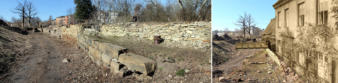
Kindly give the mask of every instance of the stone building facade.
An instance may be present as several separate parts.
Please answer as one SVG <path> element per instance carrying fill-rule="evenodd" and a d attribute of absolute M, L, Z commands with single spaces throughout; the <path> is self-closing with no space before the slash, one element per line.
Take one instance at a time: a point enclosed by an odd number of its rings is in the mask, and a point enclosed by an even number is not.
<path fill-rule="evenodd" d="M 338 83 L 338 66 L 338 41 L 337 43 L 338 37 L 337 32 L 338 30 L 336 25 L 337 23 L 337 8 L 338 0 L 278 0 L 273 6 L 275 9 L 276 23 L 275 27 L 276 45 L 276 53 L 281 61 L 285 63 L 284 67 L 292 69 L 299 77 L 312 83 Z"/>

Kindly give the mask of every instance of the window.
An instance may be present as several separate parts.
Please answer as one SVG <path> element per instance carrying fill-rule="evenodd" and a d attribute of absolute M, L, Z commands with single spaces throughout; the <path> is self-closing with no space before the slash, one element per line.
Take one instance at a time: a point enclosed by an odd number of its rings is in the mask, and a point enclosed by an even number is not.
<path fill-rule="evenodd" d="M 299 4 L 298 5 L 298 26 L 304 26 L 305 22 L 305 15 L 304 2 Z"/>
<path fill-rule="evenodd" d="M 328 11 L 320 11 L 319 14 L 319 19 L 318 17 L 319 21 L 319 24 L 322 25 L 326 25 L 328 20 Z"/>
<path fill-rule="evenodd" d="M 279 14 L 282 12 L 279 12 L 276 14 L 278 15 L 277 18 L 278 23 L 277 21 L 278 25 L 277 23 L 279 29 L 281 26 L 281 18 L 280 20 L 281 15 Z"/>
<path fill-rule="evenodd" d="M 289 20 L 288 22 L 289 13 L 288 9 L 289 8 L 285 9 L 284 20 L 285 27 L 288 27 L 288 24 Z"/>
<path fill-rule="evenodd" d="M 299 22 L 299 26 L 304 26 L 304 22 L 305 16 L 303 15 L 299 15 L 299 19 L 298 17 L 299 21 L 298 24 Z"/>
<path fill-rule="evenodd" d="M 321 0 L 319 1 L 320 5 L 319 3 L 319 8 L 317 8 L 318 10 L 318 24 L 321 25 L 326 25 L 328 21 L 328 2 L 323 0 Z"/>

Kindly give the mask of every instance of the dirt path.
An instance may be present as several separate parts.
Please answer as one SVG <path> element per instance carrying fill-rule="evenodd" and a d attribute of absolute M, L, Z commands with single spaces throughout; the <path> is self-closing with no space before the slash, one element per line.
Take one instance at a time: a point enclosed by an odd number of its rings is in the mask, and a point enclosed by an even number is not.
<path fill-rule="evenodd" d="M 223 64 L 219 65 L 213 69 L 216 70 L 220 70 L 224 72 L 225 73 L 229 73 L 235 69 L 237 67 L 241 66 L 246 57 L 251 56 L 253 56 L 255 53 L 256 52 L 260 50 L 261 49 L 239 49 L 241 50 L 237 50 L 235 53 L 234 51 L 234 55 L 231 55 L 231 57 L 228 61 Z"/>
<path fill-rule="evenodd" d="M 135 76 L 120 77 L 109 72 L 109 69 L 102 68 L 96 65 L 89 58 L 87 53 L 78 48 L 78 46 L 72 44 L 62 40 L 56 37 L 52 37 L 47 34 L 39 33 L 33 33 L 26 36 L 27 38 L 27 43 L 25 48 L 28 48 L 28 52 L 18 57 L 15 62 L 15 65 L 11 67 L 8 74 L 4 78 L 0 78 L 0 83 L 122 83 L 161 82 L 165 83 L 167 82 L 171 83 L 184 82 L 201 82 L 206 83 L 210 82 L 210 74 L 205 73 L 210 66 L 206 66 L 208 61 L 208 60 L 201 59 L 209 56 L 204 56 L 205 54 L 198 51 L 192 51 L 187 49 L 183 50 L 181 49 L 167 48 L 163 48 L 159 46 L 155 46 L 139 44 L 136 43 L 129 46 L 122 43 L 116 42 L 112 42 L 129 48 L 133 51 L 137 51 L 137 49 L 147 49 L 140 52 L 136 52 L 140 54 L 145 53 L 144 55 L 153 56 L 158 59 L 158 70 L 152 79 L 145 80 L 136 78 Z M 176 70 L 180 69 L 188 69 L 189 73 L 188 73 L 183 77 L 175 76 Z M 173 63 L 162 62 L 166 57 L 175 57 L 175 62 Z M 68 62 L 63 62 L 64 58 L 68 60 Z M 199 56 L 199 58 L 193 58 L 193 56 Z M 193 61 L 194 60 L 199 60 L 199 62 Z M 191 81 L 197 78 L 198 80 Z M 185 57 L 181 56 L 185 55 Z"/>
<path fill-rule="evenodd" d="M 34 33 L 27 36 L 28 42 L 29 42 L 26 47 L 29 48 L 28 53 L 22 56 L 17 58 L 16 65 L 12 67 L 7 77 L 1 81 L 6 83 L 10 82 L 11 83 L 64 83 L 62 82 L 70 83 L 87 82 L 91 83 L 96 82 L 129 82 L 133 78 L 128 78 L 122 79 L 117 77 L 113 77 L 107 70 L 103 71 L 102 68 L 96 66 L 87 56 L 87 54 L 80 49 L 78 49 L 76 45 L 72 45 L 55 37 L 51 37 L 45 34 L 39 33 Z M 68 60 L 68 62 L 63 62 L 64 58 Z"/>
<path fill-rule="evenodd" d="M 19 83 L 23 83 L 28 81 L 31 82 L 41 82 L 45 83 L 60 82 L 64 76 L 66 76 L 60 69 L 65 67 L 63 62 L 62 61 L 64 57 L 62 55 L 64 54 L 63 51 L 72 48 L 62 48 L 61 42 L 53 38 L 50 38 L 46 36 L 39 33 L 35 33 L 28 36 L 30 37 L 29 42 L 32 48 L 30 49 L 30 53 L 26 55 L 22 58 L 22 61 L 18 59 L 18 71 L 11 76 L 10 77 L 11 80 L 15 80 L 15 82 Z"/>

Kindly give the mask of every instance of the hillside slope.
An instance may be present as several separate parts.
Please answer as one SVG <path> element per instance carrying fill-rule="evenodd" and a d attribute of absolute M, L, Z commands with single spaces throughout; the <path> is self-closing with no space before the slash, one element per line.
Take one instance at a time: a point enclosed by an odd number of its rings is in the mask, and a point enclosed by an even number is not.
<path fill-rule="evenodd" d="M 27 40 L 25 36 L 20 34 L 16 32 L 11 31 L 5 28 L 9 28 L 11 27 L 4 26 L 0 26 L 0 76 L 3 77 L 3 73 L 4 74 L 8 71 L 10 67 L 16 59 L 16 57 L 20 56 L 24 54 L 26 49 L 27 49 L 25 45 L 26 41 Z"/>

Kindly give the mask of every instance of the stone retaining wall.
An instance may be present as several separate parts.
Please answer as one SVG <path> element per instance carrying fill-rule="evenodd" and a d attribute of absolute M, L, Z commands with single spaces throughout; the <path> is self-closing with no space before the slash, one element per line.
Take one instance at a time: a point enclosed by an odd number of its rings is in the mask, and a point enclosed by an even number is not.
<path fill-rule="evenodd" d="M 74 25 L 67 28 L 68 27 L 47 28 L 46 28 L 44 33 L 50 34 L 51 36 L 55 36 L 73 44 L 77 45 L 82 49 L 86 51 L 93 62 L 97 64 L 99 66 L 110 69 L 113 73 L 120 75 L 118 76 L 123 76 L 128 72 L 139 72 L 143 74 L 141 75 L 146 75 L 150 76 L 155 72 L 156 68 L 156 62 L 143 56 L 134 54 L 132 53 L 128 53 L 127 48 L 122 47 L 111 43 L 107 43 L 104 41 L 99 41 L 97 37 L 91 35 L 92 32 L 93 34 L 93 29 L 84 29 L 82 32 L 79 25 Z M 136 63 L 134 62 L 137 61 Z"/>
<path fill-rule="evenodd" d="M 92 61 L 98 65 L 106 68 L 110 68 L 112 72 L 124 76 L 125 72 L 136 72 L 141 73 L 145 75 L 151 76 L 155 72 L 156 68 L 156 62 L 153 60 L 140 55 L 137 55 L 132 53 L 128 53 L 127 48 L 122 47 L 111 43 L 107 43 L 99 38 L 127 37 L 130 37 L 144 39 L 153 40 L 153 37 L 160 35 L 164 40 L 165 46 L 172 47 L 187 48 L 206 49 L 210 49 L 210 31 L 211 27 L 210 23 L 202 22 L 197 22 L 195 23 L 187 23 L 189 24 L 178 23 L 155 24 L 151 26 L 149 24 L 139 23 L 130 23 L 110 25 L 103 25 L 100 30 L 93 28 L 82 28 L 82 25 L 72 25 L 69 27 L 61 26 L 63 27 L 56 27 L 56 26 L 44 29 L 45 33 L 55 36 L 78 46 L 87 52 Z"/>
<path fill-rule="evenodd" d="M 161 36 L 164 40 L 163 44 L 168 47 L 188 48 L 203 49 L 210 49 L 211 45 L 211 32 L 210 34 L 211 27 L 211 23 L 207 22 L 196 22 L 192 23 L 124 23 L 105 25 L 101 25 L 100 31 L 92 28 L 93 29 L 88 29 L 83 33 L 86 34 L 91 35 L 95 35 L 99 36 L 103 38 L 124 37 L 129 37 L 142 39 L 153 40 L 154 36 Z M 52 35 L 70 39 L 73 37 L 77 37 L 78 32 L 79 33 L 81 25 L 72 25 L 68 28 L 64 26 L 60 27 L 48 28 L 49 29 L 43 31 L 47 32 L 50 31 Z"/>
<path fill-rule="evenodd" d="M 193 23 L 161 23 L 157 24 L 153 23 L 154 24 L 144 23 L 125 23 L 121 24 L 103 25 L 100 30 L 99 35 L 105 37 L 117 36 L 120 37 L 134 37 L 144 39 L 153 40 L 154 36 L 161 36 L 164 40 L 164 44 L 169 47 L 175 47 L 184 48 L 189 47 L 199 49 L 201 48 L 210 49 L 210 45 L 211 33 L 210 34 L 211 28 L 211 23 L 207 22 L 197 22 Z"/>
<path fill-rule="evenodd" d="M 140 72 L 145 75 L 149 75 L 149 76 L 155 72 L 156 68 L 156 63 L 155 61 L 140 55 L 137 55 L 132 53 L 128 53 L 127 48 L 122 47 L 111 43 L 107 43 L 103 41 L 95 40 L 97 39 L 83 34 L 79 34 L 78 39 L 78 45 L 83 49 L 88 52 L 89 56 L 90 57 L 92 61 L 98 65 L 106 68 L 110 68 L 110 70 L 116 74 L 119 74 L 119 76 L 124 76 L 125 73 L 129 71 L 134 72 Z"/>
<path fill-rule="evenodd" d="M 274 54 L 276 53 L 272 53 L 274 52 L 269 49 L 266 49 L 267 54 L 268 54 L 273 61 L 277 64 L 279 65 L 277 66 L 281 66 L 281 64 L 279 58 L 277 57 L 278 56 Z"/>

